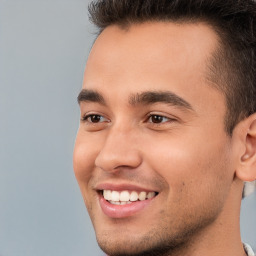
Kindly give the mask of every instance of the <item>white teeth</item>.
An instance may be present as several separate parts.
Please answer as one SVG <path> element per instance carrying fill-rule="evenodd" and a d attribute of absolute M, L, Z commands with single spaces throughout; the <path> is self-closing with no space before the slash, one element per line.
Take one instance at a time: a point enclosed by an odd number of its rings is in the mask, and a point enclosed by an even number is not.
<path fill-rule="evenodd" d="M 110 202 L 111 204 L 122 205 L 140 200 L 141 201 L 148 199 L 150 199 L 156 196 L 156 192 L 147 192 L 141 191 L 143 192 L 138 192 L 134 191 L 130 192 L 126 190 L 120 192 L 116 191 L 107 190 L 103 190 L 103 195 L 104 199 Z"/>
<path fill-rule="evenodd" d="M 104 198 L 107 200 L 111 200 L 112 198 L 111 193 L 112 195 L 111 190 L 104 190 L 103 193 Z"/>
<path fill-rule="evenodd" d="M 122 203 L 119 201 L 111 201 L 113 200 L 109 201 L 111 204 L 120 205 Z"/>
<path fill-rule="evenodd" d="M 114 201 L 119 201 L 120 195 L 119 197 L 120 193 L 116 191 L 112 191 L 111 196 L 111 200 Z"/>
<path fill-rule="evenodd" d="M 132 193 L 130 195 L 130 201 L 137 201 L 139 196 L 138 197 L 138 193 L 134 191 L 132 191 Z"/>
<path fill-rule="evenodd" d="M 139 197 L 140 202 L 141 201 L 146 199 L 146 192 L 140 192 Z"/>
<path fill-rule="evenodd" d="M 114 201 L 110 200 L 109 202 L 112 204 L 119 205 L 131 204 L 132 202 L 129 201 L 127 202 Z"/>
<path fill-rule="evenodd" d="M 130 204 L 133 203 L 129 201 L 127 202 L 120 202 L 120 205 Z"/>
<path fill-rule="evenodd" d="M 155 192 L 149 192 L 147 195 L 148 200 L 149 199 L 153 198 L 156 194 Z"/>
<path fill-rule="evenodd" d="M 120 194 L 120 201 L 124 201 L 125 202 L 129 201 L 130 197 L 130 195 L 128 191 L 122 191 Z"/>

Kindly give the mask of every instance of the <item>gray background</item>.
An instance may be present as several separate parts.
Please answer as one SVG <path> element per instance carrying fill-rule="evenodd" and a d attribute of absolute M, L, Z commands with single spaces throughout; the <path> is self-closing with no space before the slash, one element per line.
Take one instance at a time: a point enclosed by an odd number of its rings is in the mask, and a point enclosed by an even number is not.
<path fill-rule="evenodd" d="M 72 154 L 74 142 L 79 120 L 79 111 L 76 99 L 82 83 L 83 72 L 87 56 L 94 37 L 95 30 L 89 23 L 87 17 L 87 5 L 89 1 L 81 0 L 0 0 L 0 256 L 67 256 L 102 255 L 95 240 L 93 230 L 79 191 L 72 169 Z M 243 202 L 242 215 L 242 235 L 244 240 L 256 247 L 256 192 Z"/>

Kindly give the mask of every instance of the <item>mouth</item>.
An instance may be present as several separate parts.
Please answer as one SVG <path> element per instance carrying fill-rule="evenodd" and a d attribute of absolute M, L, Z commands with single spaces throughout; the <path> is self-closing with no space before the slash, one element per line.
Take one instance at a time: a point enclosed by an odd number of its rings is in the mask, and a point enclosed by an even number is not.
<path fill-rule="evenodd" d="M 130 191 L 126 190 L 122 191 L 102 190 L 101 193 L 103 196 L 103 198 L 111 204 L 116 205 L 123 205 L 130 204 L 137 201 L 143 201 L 154 198 L 158 193 L 153 191 L 149 192 L 143 191 L 139 192 L 135 191 Z"/>
<path fill-rule="evenodd" d="M 141 212 L 144 208 L 148 206 L 152 203 L 159 193 L 154 191 L 146 191 L 124 190 L 120 190 L 122 191 L 114 190 L 104 189 L 99 191 L 99 202 L 102 210 L 104 214 L 111 218 L 124 218 L 132 216 Z"/>

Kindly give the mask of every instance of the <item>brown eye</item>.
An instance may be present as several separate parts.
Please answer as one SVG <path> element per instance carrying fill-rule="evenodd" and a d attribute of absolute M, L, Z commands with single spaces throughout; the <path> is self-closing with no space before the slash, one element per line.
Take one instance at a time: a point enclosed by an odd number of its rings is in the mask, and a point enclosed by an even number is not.
<path fill-rule="evenodd" d="M 164 123 L 170 120 L 169 118 L 159 115 L 151 115 L 148 120 L 150 123 L 158 124 L 163 123 Z"/>
<path fill-rule="evenodd" d="M 82 121 L 90 123 L 99 123 L 106 122 L 107 120 L 106 118 L 100 115 L 94 114 L 89 114 L 91 115 L 87 115 L 82 118 Z"/>
<path fill-rule="evenodd" d="M 89 118 L 92 123 L 97 123 L 101 121 L 102 117 L 103 116 L 97 115 L 92 115 L 88 117 L 88 120 Z"/>

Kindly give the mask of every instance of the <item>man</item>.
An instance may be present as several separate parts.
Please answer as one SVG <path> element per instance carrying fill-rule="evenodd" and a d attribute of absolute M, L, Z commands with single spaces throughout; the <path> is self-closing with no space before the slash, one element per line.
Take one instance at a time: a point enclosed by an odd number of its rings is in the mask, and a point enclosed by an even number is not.
<path fill-rule="evenodd" d="M 236 256 L 253 255 L 251 248 L 241 242 L 239 226 L 239 214 L 244 181 L 252 181 L 256 179 L 256 134 L 255 67 L 256 3 L 251 0 L 168 0 L 100 0 L 90 6 L 91 19 L 99 28 L 100 32 L 92 48 L 85 71 L 83 88 L 78 97 L 81 111 L 81 120 L 74 151 L 74 170 L 86 205 L 94 226 L 98 242 L 103 251 L 112 256 L 141 256 L 145 255 L 178 256 Z"/>

